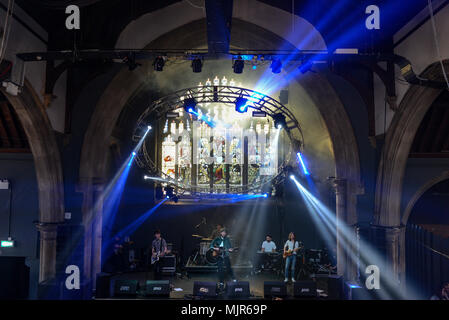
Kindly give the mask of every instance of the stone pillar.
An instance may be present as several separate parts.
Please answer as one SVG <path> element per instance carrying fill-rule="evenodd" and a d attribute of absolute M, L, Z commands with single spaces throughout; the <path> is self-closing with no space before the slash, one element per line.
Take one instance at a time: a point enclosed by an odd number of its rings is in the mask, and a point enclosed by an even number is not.
<path fill-rule="evenodd" d="M 39 272 L 39 282 L 41 282 L 54 278 L 56 274 L 56 257 L 57 235 L 57 228 L 58 224 L 54 223 L 36 223 L 36 226 L 40 234 L 40 256 L 39 265 L 40 263 Z"/>
<path fill-rule="evenodd" d="M 374 232 L 374 237 L 373 242 L 383 261 L 377 262 L 381 264 L 381 274 L 385 272 L 388 276 L 383 278 L 388 280 L 388 285 L 392 288 L 403 289 L 404 280 L 404 276 L 403 272 L 405 268 L 401 261 L 404 254 L 405 247 L 403 243 L 401 245 L 401 240 L 406 239 L 404 238 L 405 228 L 402 226 L 383 226 L 371 225 Z"/>
<path fill-rule="evenodd" d="M 103 198 L 102 194 L 103 188 L 103 184 L 95 184 L 87 180 L 83 185 L 81 192 L 83 193 L 83 205 L 82 209 L 83 215 L 84 237 L 84 264 L 83 275 L 85 281 L 91 284 L 92 289 L 95 289 L 96 274 L 101 272 L 102 246 L 102 226 L 103 204 Z"/>
<path fill-rule="evenodd" d="M 348 184 L 346 179 L 337 178 L 333 182 L 336 195 L 336 216 L 337 266 L 337 273 L 342 276 L 348 281 L 354 281 L 357 277 L 357 243 L 355 226 L 349 221 L 348 214 Z"/>

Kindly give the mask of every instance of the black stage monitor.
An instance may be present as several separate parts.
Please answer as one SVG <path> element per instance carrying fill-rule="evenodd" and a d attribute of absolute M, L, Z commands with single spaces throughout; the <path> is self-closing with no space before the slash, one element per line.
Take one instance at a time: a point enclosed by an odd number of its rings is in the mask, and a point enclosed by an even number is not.
<path fill-rule="evenodd" d="M 317 289 L 316 282 L 310 280 L 306 280 L 304 281 L 298 281 L 294 283 L 294 296 L 297 297 L 305 297 L 312 298 L 317 297 Z"/>
<path fill-rule="evenodd" d="M 249 282 L 247 281 L 239 281 L 235 282 L 228 282 L 226 285 L 226 296 L 230 298 L 248 298 L 250 295 L 250 291 Z"/>
<path fill-rule="evenodd" d="M 287 295 L 287 290 L 286 285 L 284 282 L 278 281 L 265 281 L 264 284 L 264 297 L 268 298 L 277 297 L 286 297 Z"/>
<path fill-rule="evenodd" d="M 146 283 L 146 287 L 145 294 L 148 296 L 169 297 L 170 295 L 170 284 L 168 280 L 163 280 L 157 281 L 151 280 L 147 280 Z"/>
<path fill-rule="evenodd" d="M 332 300 L 338 300 L 343 299 L 343 278 L 342 276 L 334 275 L 330 275 L 326 278 L 328 278 L 327 285 L 328 283 L 328 298 Z"/>
<path fill-rule="evenodd" d="M 194 283 L 193 292 L 193 296 L 202 297 L 216 297 L 217 295 L 217 284 L 214 282 L 209 282 L 195 281 Z"/>
<path fill-rule="evenodd" d="M 138 280 L 113 279 L 113 296 L 116 297 L 132 297 L 137 295 L 138 284 Z"/>

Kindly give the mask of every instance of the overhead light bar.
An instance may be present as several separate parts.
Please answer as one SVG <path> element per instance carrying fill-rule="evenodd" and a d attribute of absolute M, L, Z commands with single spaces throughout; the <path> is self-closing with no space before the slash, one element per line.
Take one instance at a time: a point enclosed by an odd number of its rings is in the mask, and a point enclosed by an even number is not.
<path fill-rule="evenodd" d="M 167 112 L 166 114 L 166 118 L 177 118 L 179 117 L 179 113 L 177 112 Z"/>
<path fill-rule="evenodd" d="M 252 114 L 253 117 L 265 117 L 267 116 L 266 112 L 260 111 L 253 111 Z"/>

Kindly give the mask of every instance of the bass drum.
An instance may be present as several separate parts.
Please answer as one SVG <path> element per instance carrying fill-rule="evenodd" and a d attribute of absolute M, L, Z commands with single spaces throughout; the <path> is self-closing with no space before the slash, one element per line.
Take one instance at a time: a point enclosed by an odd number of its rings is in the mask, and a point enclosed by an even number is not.
<path fill-rule="evenodd" d="M 213 249 L 209 249 L 206 253 L 206 260 L 209 266 L 210 265 L 216 265 L 218 260 L 217 256 L 215 256 L 213 255 L 214 251 Z"/>

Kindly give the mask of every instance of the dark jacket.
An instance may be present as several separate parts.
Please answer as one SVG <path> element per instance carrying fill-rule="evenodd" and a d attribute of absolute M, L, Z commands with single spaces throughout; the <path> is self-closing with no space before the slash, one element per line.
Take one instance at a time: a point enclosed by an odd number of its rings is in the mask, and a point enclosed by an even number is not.
<path fill-rule="evenodd" d="M 228 249 L 232 248 L 231 242 L 230 241 L 228 237 L 225 237 L 223 240 L 220 235 L 220 237 L 215 238 L 211 243 L 209 248 L 220 247 L 221 242 L 223 241 L 224 248 L 227 250 Z"/>

